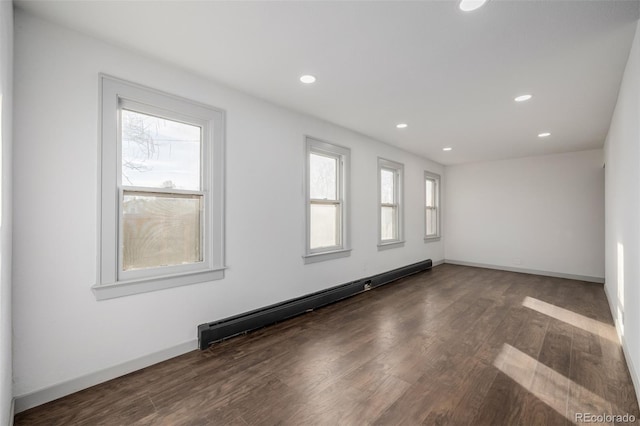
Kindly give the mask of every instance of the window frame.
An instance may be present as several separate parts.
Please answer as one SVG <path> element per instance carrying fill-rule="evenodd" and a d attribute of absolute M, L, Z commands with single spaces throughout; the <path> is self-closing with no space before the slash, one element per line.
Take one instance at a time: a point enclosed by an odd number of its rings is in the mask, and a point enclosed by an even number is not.
<path fill-rule="evenodd" d="M 378 157 L 377 187 L 378 209 L 378 249 L 381 250 L 390 248 L 403 247 L 405 242 L 404 235 L 404 164 L 390 160 Z M 382 208 L 385 206 L 391 206 L 387 203 L 382 203 L 382 184 L 381 182 L 383 169 L 394 173 L 394 201 L 391 205 L 397 207 L 396 222 L 397 231 L 395 239 L 382 240 Z"/>
<path fill-rule="evenodd" d="M 210 106 L 106 75 L 100 74 L 100 132 L 99 233 L 98 238 L 99 264 L 97 282 L 92 288 L 98 300 L 107 299 L 220 279 L 224 277 L 224 162 L 225 111 Z M 123 212 L 122 203 L 125 190 L 149 193 L 201 195 L 204 212 L 201 216 L 201 236 L 202 262 L 179 265 L 164 266 L 124 271 L 122 254 Z M 120 118 L 122 109 L 133 111 L 201 127 L 200 190 L 184 190 L 122 185 L 122 136 Z"/>
<path fill-rule="evenodd" d="M 424 185 L 423 189 L 424 201 L 423 205 L 424 207 L 424 238 L 425 242 L 438 241 L 441 237 L 441 175 L 432 172 L 426 171 L 424 173 Z M 434 200 L 435 206 L 432 208 L 427 206 L 426 193 L 426 187 L 428 179 L 434 182 L 434 187 L 435 191 Z M 436 234 L 427 234 L 427 210 L 431 210 L 435 211 L 436 217 Z"/>
<path fill-rule="evenodd" d="M 349 194 L 350 158 L 351 152 L 349 148 L 334 144 L 309 136 L 305 136 L 305 152 L 304 171 L 305 193 L 305 246 L 303 258 L 305 264 L 314 263 L 349 256 L 351 251 L 350 245 L 349 220 Z M 340 209 L 339 215 L 340 221 L 337 227 L 340 244 L 334 246 L 311 249 L 311 204 L 327 204 L 338 205 Z M 312 153 L 337 159 L 336 182 L 336 200 L 328 200 L 312 199 L 310 195 L 310 157 Z"/>

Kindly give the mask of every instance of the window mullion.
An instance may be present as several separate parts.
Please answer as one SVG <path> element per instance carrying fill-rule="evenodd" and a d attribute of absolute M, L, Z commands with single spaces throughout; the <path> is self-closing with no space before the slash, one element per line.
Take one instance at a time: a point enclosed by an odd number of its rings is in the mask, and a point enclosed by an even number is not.
<path fill-rule="evenodd" d="M 317 199 L 311 199 L 309 200 L 311 204 L 317 204 L 334 205 L 339 204 L 342 202 L 339 200 L 335 200 Z"/>
<path fill-rule="evenodd" d="M 136 193 L 155 194 L 153 193 L 161 194 L 165 194 L 172 195 L 170 194 L 181 195 L 193 195 L 204 196 L 206 191 L 188 190 L 184 190 L 172 188 L 161 188 L 145 187 L 123 186 L 122 189 L 125 192 Z"/>

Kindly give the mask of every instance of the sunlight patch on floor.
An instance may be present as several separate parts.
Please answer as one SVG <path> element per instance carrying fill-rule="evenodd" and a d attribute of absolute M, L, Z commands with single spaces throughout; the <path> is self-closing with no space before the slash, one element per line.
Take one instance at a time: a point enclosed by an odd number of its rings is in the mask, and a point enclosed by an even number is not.
<path fill-rule="evenodd" d="M 611 404 L 604 399 L 559 373 L 512 346 L 504 343 L 502 349 L 494 361 L 494 366 L 554 410 L 572 422 L 576 420 L 576 413 L 611 413 Z M 570 398 L 569 394 L 576 396 Z"/>
<path fill-rule="evenodd" d="M 618 337 L 614 326 L 589 318 L 585 316 L 543 301 L 527 296 L 523 301 L 522 305 L 526 307 L 556 319 L 604 338 L 619 345 Z"/>

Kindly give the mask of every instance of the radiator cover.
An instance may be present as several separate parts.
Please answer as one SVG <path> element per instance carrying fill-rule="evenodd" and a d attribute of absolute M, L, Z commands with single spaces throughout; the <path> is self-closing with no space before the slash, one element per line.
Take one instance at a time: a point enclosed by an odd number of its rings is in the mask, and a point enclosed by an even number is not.
<path fill-rule="evenodd" d="M 213 343 L 241 334 L 270 325 L 355 295 L 372 288 L 387 284 L 400 278 L 432 268 L 432 259 L 427 260 L 419 262 L 369 277 L 360 279 L 321 291 L 241 314 L 213 322 L 199 325 L 198 330 L 199 348 L 203 350 Z"/>

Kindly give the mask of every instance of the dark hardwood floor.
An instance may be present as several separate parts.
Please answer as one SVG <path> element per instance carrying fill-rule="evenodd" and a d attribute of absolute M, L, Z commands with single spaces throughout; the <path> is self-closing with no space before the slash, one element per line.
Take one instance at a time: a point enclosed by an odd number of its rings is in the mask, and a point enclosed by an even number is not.
<path fill-rule="evenodd" d="M 213 346 L 207 351 L 195 351 L 16 415 L 16 425 L 177 425 L 368 424 L 391 425 L 559 425 L 575 423 L 576 413 L 640 415 L 636 397 L 614 329 L 602 285 L 555 278 L 451 265 L 443 265 L 296 318 Z"/>

